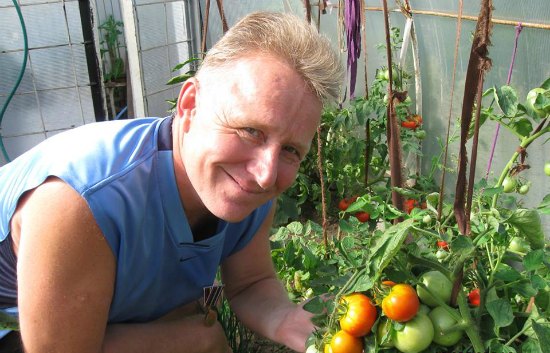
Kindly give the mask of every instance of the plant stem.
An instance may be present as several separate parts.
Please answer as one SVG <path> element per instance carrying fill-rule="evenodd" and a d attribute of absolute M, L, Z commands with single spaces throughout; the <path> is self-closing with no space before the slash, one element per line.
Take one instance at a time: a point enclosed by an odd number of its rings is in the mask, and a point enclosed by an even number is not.
<path fill-rule="evenodd" d="M 526 149 L 532 142 L 542 135 L 550 131 L 550 126 L 546 126 L 545 128 L 541 129 L 532 135 L 527 137 L 523 137 L 519 146 L 518 150 L 522 149 Z M 519 151 L 515 151 L 511 158 L 504 168 L 497 182 L 496 187 L 501 186 L 504 180 L 508 175 L 510 170 L 512 166 L 520 155 Z M 499 194 L 493 196 L 492 204 L 492 208 L 495 208 L 496 206 Z"/>

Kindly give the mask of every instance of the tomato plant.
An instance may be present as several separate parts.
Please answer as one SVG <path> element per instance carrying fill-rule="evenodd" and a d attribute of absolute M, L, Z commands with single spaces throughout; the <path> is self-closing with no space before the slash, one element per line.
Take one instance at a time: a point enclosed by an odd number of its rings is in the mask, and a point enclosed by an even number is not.
<path fill-rule="evenodd" d="M 471 305 L 477 307 L 480 305 L 480 292 L 479 288 L 474 288 L 476 289 L 471 290 L 468 295 L 468 300 Z"/>
<path fill-rule="evenodd" d="M 438 306 L 431 311 L 428 315 L 434 327 L 434 334 L 433 341 L 438 344 L 448 347 L 452 346 L 458 343 L 463 336 L 463 331 L 461 328 L 455 327 L 450 332 L 446 332 L 454 326 L 456 326 L 457 322 L 454 318 L 447 310 L 455 311 L 457 316 L 459 316 L 458 312 L 454 309 Z"/>
<path fill-rule="evenodd" d="M 439 306 L 439 304 L 436 298 L 449 305 L 452 289 L 452 283 L 444 274 L 438 271 L 428 271 L 421 276 L 420 281 L 421 284 L 417 285 L 417 292 L 418 296 L 423 303 L 431 307 Z"/>
<path fill-rule="evenodd" d="M 343 315 L 340 319 L 340 328 L 355 337 L 360 337 L 369 333 L 377 317 L 377 311 L 370 299 L 366 295 L 359 293 L 353 293 L 342 298 L 342 302 L 345 308 L 345 311 Z"/>
<path fill-rule="evenodd" d="M 363 344 L 361 339 L 353 336 L 345 331 L 340 330 L 333 336 L 330 342 L 330 353 L 361 353 L 363 350 Z"/>
<path fill-rule="evenodd" d="M 396 348 L 403 353 L 416 353 L 421 352 L 428 348 L 432 341 L 434 336 L 434 328 L 432 323 L 428 316 L 423 314 L 421 314 L 416 316 L 411 320 L 403 324 L 402 330 L 396 330 L 393 339 Z"/>
<path fill-rule="evenodd" d="M 405 322 L 413 318 L 417 314 L 420 304 L 419 299 L 415 290 L 411 285 L 400 283 L 402 284 L 397 284 L 391 287 L 389 294 L 385 296 L 382 302 L 382 309 L 385 316 L 395 321 L 401 322 Z"/>

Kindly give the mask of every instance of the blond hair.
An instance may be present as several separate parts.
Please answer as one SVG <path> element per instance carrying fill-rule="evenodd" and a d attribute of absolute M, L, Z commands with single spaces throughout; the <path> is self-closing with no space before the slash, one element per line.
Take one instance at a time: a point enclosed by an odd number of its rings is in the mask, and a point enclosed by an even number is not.
<path fill-rule="evenodd" d="M 292 14 L 273 12 L 254 12 L 246 16 L 236 23 L 206 54 L 197 73 L 200 78 L 201 71 L 208 71 L 231 64 L 231 62 L 250 55 L 261 54 L 273 55 L 288 63 L 297 73 L 301 75 L 308 86 L 324 104 L 335 100 L 337 102 L 343 77 L 343 69 L 339 59 L 330 42 L 326 37 L 318 33 L 317 29 L 312 25 Z"/>

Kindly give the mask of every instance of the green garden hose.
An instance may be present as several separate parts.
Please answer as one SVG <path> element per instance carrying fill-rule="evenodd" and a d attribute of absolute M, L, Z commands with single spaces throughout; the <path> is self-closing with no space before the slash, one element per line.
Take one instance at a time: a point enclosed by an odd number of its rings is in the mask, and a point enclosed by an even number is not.
<path fill-rule="evenodd" d="M 0 114 L 0 127 L 2 122 L 5 112 L 19 85 L 22 80 L 26 66 L 27 62 L 28 50 L 28 42 L 26 28 L 22 14 L 19 6 L 16 0 L 12 0 L 18 15 L 20 22 L 22 30 L 24 42 L 24 54 L 23 61 L 19 75 L 17 80 L 15 84 L 2 107 Z M 1 150 L 6 162 L 11 162 L 3 143 L 2 137 L 0 134 L 0 146 Z"/>

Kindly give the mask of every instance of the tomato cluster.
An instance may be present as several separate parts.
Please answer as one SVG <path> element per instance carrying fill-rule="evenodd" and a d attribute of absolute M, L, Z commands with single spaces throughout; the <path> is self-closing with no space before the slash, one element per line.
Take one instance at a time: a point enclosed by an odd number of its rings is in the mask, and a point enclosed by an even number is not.
<path fill-rule="evenodd" d="M 420 202 L 414 199 L 405 199 L 404 204 L 404 211 L 410 214 L 414 208 L 418 208 L 425 209 L 427 208 L 426 202 L 418 203 Z"/>
<path fill-rule="evenodd" d="M 378 319 L 375 338 L 381 347 L 393 347 L 402 353 L 415 353 L 424 351 L 433 343 L 446 347 L 454 346 L 461 340 L 464 334 L 462 329 L 457 327 L 458 311 L 448 306 L 452 290 L 452 283 L 443 273 L 436 271 L 428 271 L 420 276 L 418 284 L 416 288 L 406 283 L 396 283 L 390 280 L 382 281 L 380 291 L 383 295 L 380 303 L 382 315 Z M 368 296 L 361 293 L 355 293 L 344 296 L 339 303 L 345 308 L 339 320 L 339 329 L 325 345 L 323 353 L 361 353 L 363 349 L 363 341 L 370 333 L 377 319 L 377 309 Z M 479 305 L 479 289 L 474 289 L 469 295 L 471 306 Z M 475 298 L 477 292 L 477 303 Z"/>
<path fill-rule="evenodd" d="M 401 122 L 401 126 L 404 128 L 408 129 L 415 130 L 422 125 L 422 118 L 419 114 L 414 114 L 409 116 L 408 115 L 407 119 Z"/>

